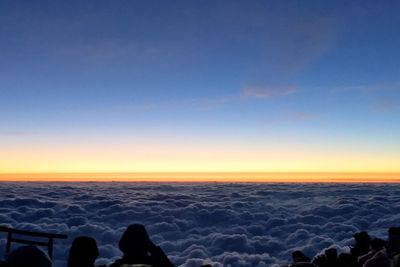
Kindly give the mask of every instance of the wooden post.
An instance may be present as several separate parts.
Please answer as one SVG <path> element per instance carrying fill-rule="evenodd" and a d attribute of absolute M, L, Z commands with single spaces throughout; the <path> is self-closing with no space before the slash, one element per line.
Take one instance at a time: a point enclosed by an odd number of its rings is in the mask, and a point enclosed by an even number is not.
<path fill-rule="evenodd" d="M 7 253 L 9 253 L 11 250 L 12 232 L 8 232 L 7 237 L 6 252 Z"/>
<path fill-rule="evenodd" d="M 50 237 L 49 240 L 48 249 L 48 253 L 51 260 L 53 257 L 53 237 Z"/>

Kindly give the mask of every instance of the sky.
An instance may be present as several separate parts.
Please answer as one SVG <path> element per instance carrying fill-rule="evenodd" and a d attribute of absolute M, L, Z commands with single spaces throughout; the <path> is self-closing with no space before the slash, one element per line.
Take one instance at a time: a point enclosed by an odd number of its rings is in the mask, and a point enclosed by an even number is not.
<path fill-rule="evenodd" d="M 327 172 L 400 173 L 400 22 L 399 1 L 126 1 L 11 1 L 0 1 L 0 173 L 141 172 Z"/>

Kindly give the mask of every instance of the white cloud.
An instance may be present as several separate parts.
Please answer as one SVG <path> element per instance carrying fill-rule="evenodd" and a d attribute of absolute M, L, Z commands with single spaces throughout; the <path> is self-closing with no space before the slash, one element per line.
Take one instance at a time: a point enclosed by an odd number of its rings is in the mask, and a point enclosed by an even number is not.
<path fill-rule="evenodd" d="M 99 263 L 110 263 L 121 255 L 117 246 L 119 238 L 127 225 L 138 222 L 146 225 L 153 241 L 160 245 L 177 266 L 190 267 L 208 263 L 218 266 L 276 266 L 289 262 L 292 250 L 301 249 L 310 257 L 335 244 L 343 251 L 351 242 L 351 237 L 354 232 L 366 230 L 377 236 L 385 238 L 387 229 L 400 223 L 398 185 L 326 185 L 310 184 L 306 185 L 274 184 L 164 184 L 82 183 L 77 184 L 47 183 L 0 183 L 0 224 L 18 228 L 67 233 L 69 240 L 57 240 L 55 248 L 55 265 L 64 267 L 70 244 L 75 236 L 90 235 L 97 239 L 100 249 Z M 4 251 L 5 237 L 1 235 L 0 244 L 0 251 Z"/>

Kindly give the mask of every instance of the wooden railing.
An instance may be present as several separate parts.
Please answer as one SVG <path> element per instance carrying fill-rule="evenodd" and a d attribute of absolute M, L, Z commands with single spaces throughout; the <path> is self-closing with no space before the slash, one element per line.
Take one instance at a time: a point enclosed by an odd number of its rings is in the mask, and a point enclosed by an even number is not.
<path fill-rule="evenodd" d="M 3 226 L 0 226 L 0 232 L 7 232 L 6 254 L 10 252 L 12 243 L 17 243 L 29 245 L 33 245 L 47 247 L 49 257 L 52 259 L 53 253 L 53 249 L 54 239 L 67 239 L 68 236 L 64 234 L 58 234 L 41 232 L 22 230 L 20 230 Z M 47 239 L 47 241 L 39 240 L 33 240 L 26 237 L 40 238 L 43 239 Z"/>

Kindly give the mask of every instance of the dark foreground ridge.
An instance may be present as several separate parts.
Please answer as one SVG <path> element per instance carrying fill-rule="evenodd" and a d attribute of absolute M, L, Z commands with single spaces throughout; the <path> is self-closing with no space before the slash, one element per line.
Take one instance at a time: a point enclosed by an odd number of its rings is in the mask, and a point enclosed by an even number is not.
<path fill-rule="evenodd" d="M 367 232 L 358 232 L 353 235 L 354 241 L 354 245 L 350 247 L 350 253 L 340 253 L 334 248 L 327 248 L 323 254 L 316 255 L 312 259 L 307 256 L 301 251 L 293 251 L 292 256 L 292 263 L 283 267 L 400 267 L 400 227 L 391 227 L 388 231 L 388 239 L 371 238 Z M 52 259 L 53 244 L 55 239 L 66 239 L 68 235 L 44 233 L 21 230 L 0 226 L 0 232 L 7 232 L 6 256 L 5 261 L 0 261 L 0 267 L 53 267 Z M 150 238 L 144 225 L 140 224 L 131 224 L 125 231 L 119 241 L 118 246 L 124 256 L 112 263 L 109 267 L 174 267 L 174 266 L 160 247 L 153 243 Z M 94 238 L 87 236 L 81 236 L 74 239 L 69 251 L 68 262 L 68 267 L 96 267 L 95 262 L 99 254 L 97 243 Z M 12 243 L 26 244 L 11 251 Z M 47 247 L 47 253 L 38 248 L 37 246 Z M 35 240 L 31 238 L 44 238 L 48 241 Z M 212 265 L 202 265 L 198 267 L 212 267 Z M 24 238 L 14 236 L 26 236 Z"/>

